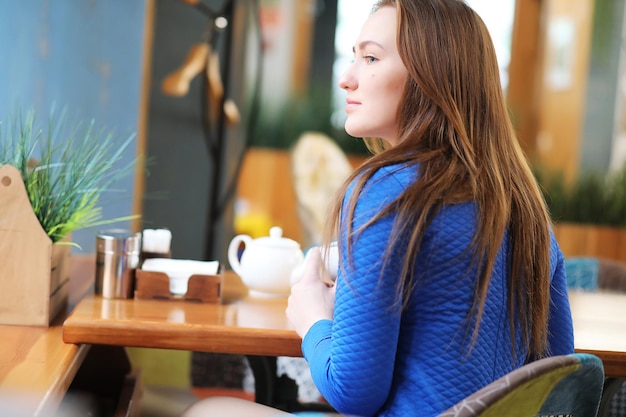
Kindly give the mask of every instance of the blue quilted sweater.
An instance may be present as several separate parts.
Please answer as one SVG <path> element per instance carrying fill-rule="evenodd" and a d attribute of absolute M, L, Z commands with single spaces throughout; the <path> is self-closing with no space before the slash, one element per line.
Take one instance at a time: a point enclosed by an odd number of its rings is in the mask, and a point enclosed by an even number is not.
<path fill-rule="evenodd" d="M 315 323 L 304 337 L 302 347 L 304 355 L 310 365 L 314 381 L 322 394 L 336 410 L 344 414 L 360 416 L 435 416 L 475 391 L 523 364 L 526 352 L 519 348 L 514 358 L 512 354 L 506 298 L 506 243 L 501 249 L 493 273 L 479 334 L 472 350 L 468 349 L 472 335 L 473 323 L 466 318 L 472 303 L 475 273 L 467 273 L 471 260 L 467 250 L 475 231 L 475 205 L 471 203 L 446 206 L 436 217 L 427 231 L 417 258 L 416 274 L 420 282 L 412 294 L 408 307 L 402 311 L 393 304 L 403 251 L 399 249 L 385 270 L 383 285 L 379 285 L 381 255 L 390 244 L 389 238 L 393 217 L 385 218 L 368 227 L 354 243 L 354 268 L 338 276 L 334 320 L 322 320 Z M 573 353 L 573 333 L 562 254 L 553 236 L 551 254 L 552 299 L 549 321 L 549 344 L 552 355 Z M 399 195 L 416 176 L 411 170 L 395 166 L 379 170 L 369 182 L 357 205 L 354 227 L 358 228 L 389 202 Z M 342 263 L 347 262 L 344 250 Z"/>

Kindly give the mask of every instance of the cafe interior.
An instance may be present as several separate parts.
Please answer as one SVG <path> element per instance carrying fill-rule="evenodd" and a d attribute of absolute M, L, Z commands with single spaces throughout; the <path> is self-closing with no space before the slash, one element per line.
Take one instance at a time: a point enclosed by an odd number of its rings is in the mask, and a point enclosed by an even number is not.
<path fill-rule="evenodd" d="M 99 217 L 115 221 L 74 230 L 59 263 L 60 284 L 51 289 L 50 273 L 38 274 L 39 261 L 31 261 L 36 248 L 29 240 L 21 249 L 6 225 L 28 229 L 28 239 L 40 239 L 28 215 L 10 215 L 12 205 L 0 202 L 0 370 L 0 414 L 21 416 L 105 416 L 174 417 L 197 399 L 224 394 L 298 411 L 332 412 L 310 380 L 297 337 L 284 316 L 286 283 L 266 284 L 245 265 L 245 249 L 264 260 L 267 270 L 279 275 L 275 254 L 263 254 L 259 239 L 283 239 L 300 254 L 318 242 L 328 202 L 351 171 L 369 156 L 361 141 L 343 131 L 343 96 L 336 79 L 352 58 L 352 43 L 374 0 L 107 0 L 53 2 L 32 0 L 22 2 L 0 2 L 0 49 L 5 55 L 0 73 L 0 139 L 7 140 L 7 127 L 31 111 L 45 127 L 52 108 L 62 108 L 80 127 L 89 122 L 110 136 L 117 172 L 131 167 L 127 175 L 121 175 L 98 199 Z M 553 218 L 555 234 L 565 256 L 574 319 L 575 351 L 600 357 L 605 372 L 597 416 L 626 417 L 626 55 L 623 44 L 626 0 L 466 0 L 486 22 L 497 50 L 503 87 L 519 140 L 537 174 Z M 189 272 L 182 295 L 172 291 L 173 275 L 129 264 L 131 255 L 145 263 L 162 257 L 170 268 L 210 267 L 212 272 Z M 54 245 L 45 237 L 42 270 L 55 270 Z M 165 234 L 165 249 L 145 249 L 150 231 Z M 115 253 L 118 270 L 107 267 L 108 244 L 127 252 Z M 44 306 L 42 314 L 20 310 L 29 301 Z M 0 171 L 2 186 L 18 183 L 10 172 Z M 44 287 L 41 304 L 27 292 Z M 19 283 L 3 283 L 3 276 L 20 275 Z M 277 292 L 271 297 L 253 297 L 256 292 Z M 24 283 L 23 276 L 44 276 Z"/>

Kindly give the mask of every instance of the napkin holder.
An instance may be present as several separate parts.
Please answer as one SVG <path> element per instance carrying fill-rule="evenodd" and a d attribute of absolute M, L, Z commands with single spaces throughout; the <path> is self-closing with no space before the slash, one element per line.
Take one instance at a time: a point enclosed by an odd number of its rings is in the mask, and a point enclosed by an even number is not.
<path fill-rule="evenodd" d="M 186 293 L 180 296 L 171 294 L 170 289 L 169 277 L 165 272 L 149 271 L 138 269 L 135 272 L 135 299 L 182 301 L 217 304 L 221 302 L 222 296 L 223 270 L 221 266 L 216 275 L 207 275 L 195 274 L 191 275 L 188 281 L 188 288 Z"/>

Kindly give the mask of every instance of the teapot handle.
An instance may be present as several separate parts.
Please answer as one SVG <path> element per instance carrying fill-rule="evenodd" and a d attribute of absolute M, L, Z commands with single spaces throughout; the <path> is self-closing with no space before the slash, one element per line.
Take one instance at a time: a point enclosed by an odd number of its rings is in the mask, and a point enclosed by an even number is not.
<path fill-rule="evenodd" d="M 244 252 L 246 247 L 251 243 L 252 239 L 249 235 L 236 235 L 231 241 L 228 248 L 228 257 L 229 263 L 234 271 L 241 276 L 242 274 L 242 270 L 240 261 L 239 256 L 239 252 L 240 244 L 244 242 Z"/>

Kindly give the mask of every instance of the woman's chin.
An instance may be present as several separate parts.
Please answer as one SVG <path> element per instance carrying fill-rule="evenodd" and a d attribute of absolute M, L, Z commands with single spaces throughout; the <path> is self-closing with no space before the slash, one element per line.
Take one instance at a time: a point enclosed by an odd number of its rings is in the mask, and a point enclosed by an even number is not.
<path fill-rule="evenodd" d="M 349 122 L 349 121 L 345 123 L 344 128 L 346 132 L 347 133 L 351 136 L 357 138 L 361 138 L 368 137 L 368 136 L 363 130 L 358 127 L 352 126 Z"/>

